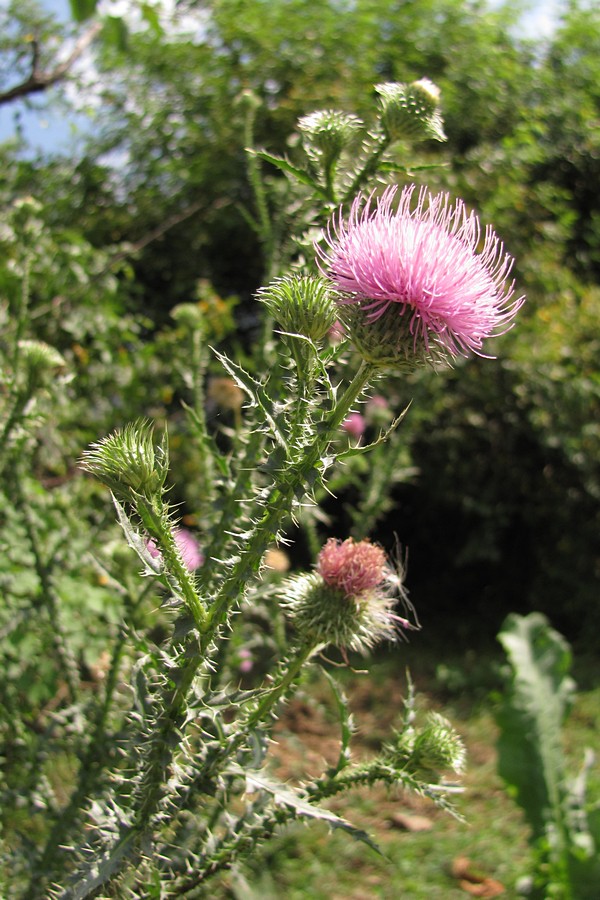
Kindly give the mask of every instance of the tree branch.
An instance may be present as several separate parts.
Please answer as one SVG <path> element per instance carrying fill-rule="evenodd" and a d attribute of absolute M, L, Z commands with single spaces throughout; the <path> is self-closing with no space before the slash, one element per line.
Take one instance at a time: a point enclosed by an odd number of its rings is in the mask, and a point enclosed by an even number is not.
<path fill-rule="evenodd" d="M 39 59 L 39 45 L 37 40 L 32 41 L 32 57 L 30 74 L 20 83 L 0 93 L 0 105 L 6 104 L 31 94 L 43 91 L 63 78 L 76 61 L 91 44 L 102 28 L 102 23 L 96 22 L 78 38 L 72 51 L 66 59 L 49 71 L 40 70 L 38 65 Z"/>

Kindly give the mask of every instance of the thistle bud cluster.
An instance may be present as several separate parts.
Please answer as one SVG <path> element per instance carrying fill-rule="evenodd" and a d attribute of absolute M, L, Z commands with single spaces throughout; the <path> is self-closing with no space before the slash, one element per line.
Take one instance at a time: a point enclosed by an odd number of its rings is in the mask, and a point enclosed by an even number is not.
<path fill-rule="evenodd" d="M 18 342 L 20 356 L 32 381 L 38 383 L 54 372 L 66 368 L 66 363 L 60 352 L 47 343 L 37 340 L 23 339 Z"/>
<path fill-rule="evenodd" d="M 405 138 L 446 141 L 440 109 L 440 89 L 427 78 L 407 84 L 403 83 L 385 83 L 374 86 L 379 97 L 381 126 L 389 142 Z"/>
<path fill-rule="evenodd" d="M 397 634 L 396 625 L 401 620 L 392 612 L 397 599 L 392 588 L 392 573 L 382 548 L 366 540 L 357 542 L 350 538 L 343 541 L 330 539 L 322 549 L 317 561 L 316 571 L 289 579 L 282 587 L 282 604 L 296 629 L 302 642 L 321 647 L 332 644 L 340 648 L 364 652 L 383 640 L 395 640 Z"/>
<path fill-rule="evenodd" d="M 178 323 L 186 327 L 194 330 L 199 329 L 203 329 L 205 318 L 199 303 L 180 303 L 171 310 L 171 317 Z"/>

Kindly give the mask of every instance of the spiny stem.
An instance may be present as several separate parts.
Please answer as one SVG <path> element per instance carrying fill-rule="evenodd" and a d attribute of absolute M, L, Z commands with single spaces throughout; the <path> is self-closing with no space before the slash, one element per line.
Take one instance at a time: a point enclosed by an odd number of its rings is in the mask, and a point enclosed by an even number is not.
<path fill-rule="evenodd" d="M 289 662 L 283 676 L 277 684 L 267 689 L 267 691 L 243 721 L 244 730 L 251 729 L 264 720 L 268 714 L 274 707 L 281 697 L 285 695 L 298 675 L 303 665 L 313 653 L 315 649 L 313 645 L 305 645 L 300 648 L 295 656 Z"/>
<path fill-rule="evenodd" d="M 198 595 L 195 585 L 193 576 L 182 560 L 169 521 L 168 512 L 161 500 L 161 505 L 140 501 L 137 505 L 137 511 L 145 527 L 152 537 L 157 540 L 168 570 L 172 573 L 199 631 L 204 632 L 209 621 L 206 608 Z"/>
<path fill-rule="evenodd" d="M 290 510 L 294 497 L 304 489 L 311 474 L 353 404 L 365 388 L 375 369 L 371 364 L 363 362 L 354 377 L 321 426 L 320 431 L 311 446 L 302 449 L 300 458 L 285 471 L 286 481 L 274 486 L 266 502 L 263 514 L 253 529 L 244 548 L 214 598 L 200 632 L 196 651 L 178 674 L 177 682 L 169 697 L 165 696 L 165 706 L 152 736 L 152 749 L 141 779 L 140 802 L 130 827 L 110 853 L 111 861 L 110 874 L 98 884 L 112 881 L 124 862 L 136 849 L 146 833 L 163 793 L 165 771 L 175 752 L 175 744 L 166 739 L 175 732 L 185 713 L 188 694 L 198 670 L 206 659 L 210 645 L 225 622 L 233 606 L 241 601 L 247 582 L 253 578 L 267 548 Z M 202 773 L 207 779 L 243 744 L 248 732 L 264 718 L 290 686 L 314 648 L 303 647 L 287 669 L 280 682 L 264 696 L 211 763 L 210 770 Z"/>
<path fill-rule="evenodd" d="M 378 137 L 378 141 L 361 169 L 356 174 L 350 186 L 347 190 L 343 198 L 343 202 L 346 203 L 353 199 L 357 192 L 363 184 L 376 170 L 382 154 L 389 144 L 389 139 L 383 134 Z"/>

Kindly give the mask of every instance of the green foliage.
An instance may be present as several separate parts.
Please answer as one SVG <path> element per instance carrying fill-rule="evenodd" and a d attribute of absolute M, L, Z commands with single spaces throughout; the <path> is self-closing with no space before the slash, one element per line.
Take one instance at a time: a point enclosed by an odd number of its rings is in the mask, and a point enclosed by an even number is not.
<path fill-rule="evenodd" d="M 524 812 L 531 829 L 531 839 L 537 852 L 537 867 L 533 880 L 534 896 L 580 899 L 595 897 L 600 875 L 600 859 L 597 809 L 591 807 L 585 796 L 585 772 L 594 756 L 587 759 L 579 776 L 569 780 L 562 745 L 563 726 L 572 703 L 575 686 L 569 675 L 571 656 L 567 643 L 540 614 L 531 614 L 527 617 L 509 616 L 499 636 L 511 664 L 511 680 L 508 693 L 496 716 L 501 732 L 498 744 L 500 774 Z"/>
<path fill-rule="evenodd" d="M 242 798 L 243 778 L 220 767 L 224 752 L 262 765 L 267 729 L 247 728 L 245 744 L 228 729 L 241 709 L 246 727 L 258 697 L 232 694 L 219 708 L 215 691 L 240 679 L 240 650 L 251 648 L 257 677 L 275 673 L 274 698 L 295 688 L 273 664 L 280 657 L 296 672 L 282 618 L 272 612 L 279 576 L 261 568 L 264 551 L 277 536 L 302 538 L 291 564 L 311 563 L 326 533 L 376 534 L 388 548 L 395 533 L 410 550 L 411 590 L 430 617 L 450 621 L 458 640 L 473 622 L 497 624 L 509 609 L 544 609 L 571 636 L 596 634 L 600 475 L 598 341 L 598 105 L 600 20 L 593 4 L 572 3 L 546 43 L 517 38 L 517 10 L 444 0 L 406 4 L 302 0 L 219 1 L 172 12 L 141 2 L 138 20 L 108 18 L 94 50 L 94 85 L 78 77 L 78 102 L 95 111 L 93 138 L 65 158 L 24 158 L 15 105 L 16 139 L 2 146 L 0 463 L 5 482 L 2 494 L 2 664 L 8 676 L 0 693 L 7 761 L 1 806 L 14 883 L 27 885 L 29 859 L 51 878 L 58 845 L 78 834 L 87 797 L 119 793 L 120 810 L 101 800 L 94 806 L 103 871 L 127 897 L 141 890 L 132 871 L 115 874 L 154 820 L 175 814 L 155 857 L 138 876 L 155 890 L 171 864 L 184 890 L 203 890 L 185 875 L 200 846 L 191 826 L 208 804 L 216 826 L 202 852 L 206 872 L 218 871 L 299 813 L 294 803 L 277 805 L 268 778 L 228 835 L 227 797 Z M 366 432 L 357 440 L 340 427 L 353 399 L 339 382 L 341 360 L 350 382 L 358 366 L 344 348 L 298 334 L 286 319 L 284 341 L 260 325 L 255 288 L 280 276 L 291 259 L 310 266 L 314 233 L 332 204 L 347 200 L 377 172 L 379 180 L 414 180 L 464 195 L 505 238 L 518 262 L 514 277 L 527 288 L 528 310 L 515 335 L 504 338 L 500 363 L 472 360 L 441 376 L 423 372 L 385 381 L 389 418 L 375 419 L 364 405 Z M 143 416 L 166 424 L 173 485 L 155 509 L 128 494 L 117 507 L 120 531 L 100 489 L 75 468 L 85 446 Z M 72 1 L 76 29 L 63 29 L 35 4 L 13 3 L 1 14 L 0 91 L 29 76 L 33 60 L 49 71 L 65 36 L 83 33 L 97 5 Z M 424 72 L 440 87 L 446 145 L 435 116 L 407 165 L 406 152 Z M 186 576 L 173 539 L 176 511 L 197 529 L 209 564 L 193 578 Z M 597 832 L 597 813 L 590 813 L 568 856 L 572 883 L 591 877 L 584 835 Z M 380 762 L 362 776 L 420 787 Z M 526 804 L 532 811 L 554 783 L 550 760 L 534 796 Z M 170 763 L 182 779 L 170 796 L 159 775 Z M 350 760 L 351 730 L 343 712 L 340 760 Z M 36 104 L 68 101 L 60 90 L 37 95 Z M 347 769 L 340 764 L 329 782 L 333 794 Z M 414 399 L 400 433 L 394 416 Z M 161 547 L 160 563 L 147 549 L 149 535 Z M 196 664 L 211 642 L 207 671 Z M 299 233 L 287 222 L 283 209 L 293 210 Z M 187 849 L 163 865 L 174 844 Z M 550 643 L 549 657 L 561 657 L 561 643 Z M 143 590 L 136 579 L 141 560 L 146 578 Z M 552 842 L 539 848 L 545 867 Z M 130 682 L 133 700 L 117 686 Z M 381 98 L 400 102 L 390 111 Z"/>
<path fill-rule="evenodd" d="M 94 14 L 97 4 L 97 0 L 69 0 L 72 15 L 76 22 L 81 22 L 89 18 Z"/>
<path fill-rule="evenodd" d="M 143 310 L 133 327 L 155 329 L 168 321 L 168 309 L 195 300 L 199 275 L 216 286 L 219 295 L 237 295 L 240 339 L 247 346 L 257 337 L 256 286 L 282 273 L 287 258 L 307 255 L 312 232 L 294 242 L 276 211 L 287 201 L 302 209 L 307 229 L 315 224 L 315 208 L 305 202 L 315 184 L 325 198 L 333 173 L 344 174 L 331 147 L 332 123 L 311 121 L 317 107 L 355 118 L 352 128 L 358 141 L 348 156 L 353 162 L 365 137 L 354 124 L 376 133 L 378 102 L 371 86 L 393 80 L 409 85 L 424 72 L 441 88 L 447 142 L 422 141 L 407 170 L 399 164 L 403 142 L 391 148 L 380 171 L 396 179 L 426 180 L 476 203 L 486 222 L 492 222 L 518 260 L 517 280 L 526 287 L 530 312 L 527 329 L 504 341 L 503 362 L 485 376 L 476 362 L 460 370 L 460 377 L 397 387 L 403 408 L 413 395 L 431 398 L 416 412 L 417 403 L 404 425 L 414 458 L 403 461 L 403 469 L 420 467 L 423 476 L 399 498 L 412 516 L 390 516 L 384 527 L 398 533 L 411 550 L 411 578 L 430 604 L 445 596 L 450 606 L 455 583 L 499 610 L 496 625 L 512 605 L 507 600 L 512 585 L 519 582 L 519 609 L 543 608 L 574 638 L 594 622 L 591 590 L 597 563 L 596 199 L 599 193 L 595 123 L 598 113 L 596 48 L 600 29 L 594 5 L 571 4 L 553 36 L 544 44 L 515 37 L 516 9 L 493 9 L 446 0 L 393 8 L 373 0 L 352 4 L 341 17 L 336 3 L 213 3 L 195 33 L 176 18 L 164 32 L 146 19 L 129 34 L 127 56 L 105 43 L 97 47 L 103 120 L 95 126 L 93 145 L 75 167 L 54 161 L 45 171 L 46 220 L 95 246 L 133 245 L 185 208 L 197 211 L 136 252 L 119 281 L 126 308 Z M 173 347 L 173 334 L 165 330 L 154 344 L 123 338 L 118 358 L 106 348 L 99 363 L 77 361 L 79 376 L 94 375 L 98 385 L 109 367 L 103 364 L 109 352 L 121 373 L 117 391 L 107 378 L 103 397 L 133 398 L 121 422 L 144 407 L 144 385 L 154 384 L 157 404 L 167 411 L 182 383 L 162 364 Z M 21 164 L 12 184 L 32 190 L 40 183 L 36 166 Z M 440 567 L 449 573 L 448 585 L 429 585 L 429 560 L 441 553 Z M 460 428 L 451 409 L 469 409 Z M 249 159 L 244 149 L 252 143 L 263 149 Z M 126 162 L 107 166 L 106 152 Z M 330 156 L 316 181 L 314 167 Z M 450 532 L 450 541 L 429 537 Z"/>

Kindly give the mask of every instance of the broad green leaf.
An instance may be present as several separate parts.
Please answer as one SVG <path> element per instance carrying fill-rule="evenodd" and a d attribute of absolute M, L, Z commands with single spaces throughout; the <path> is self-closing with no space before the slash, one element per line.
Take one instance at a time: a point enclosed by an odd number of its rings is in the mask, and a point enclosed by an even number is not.
<path fill-rule="evenodd" d="M 105 42 L 120 52 L 126 52 L 128 45 L 128 29 L 123 19 L 119 17 L 108 16 L 103 22 L 102 36 Z"/>
<path fill-rule="evenodd" d="M 512 670 L 512 681 L 504 703 L 497 716 L 501 732 L 498 744 L 499 756 L 499 773 L 513 791 L 532 828 L 534 838 L 543 838 L 549 825 L 561 827 L 563 817 L 562 800 L 565 764 L 561 744 L 561 729 L 574 692 L 574 683 L 568 675 L 572 655 L 565 639 L 551 628 L 543 614 L 533 613 L 526 617 L 510 614 L 498 637 L 508 655 Z"/>
<path fill-rule="evenodd" d="M 156 7 L 148 3 L 142 3 L 140 9 L 142 17 L 148 24 L 155 36 L 159 37 L 163 35 L 163 29 L 161 25 L 159 16 Z"/>

